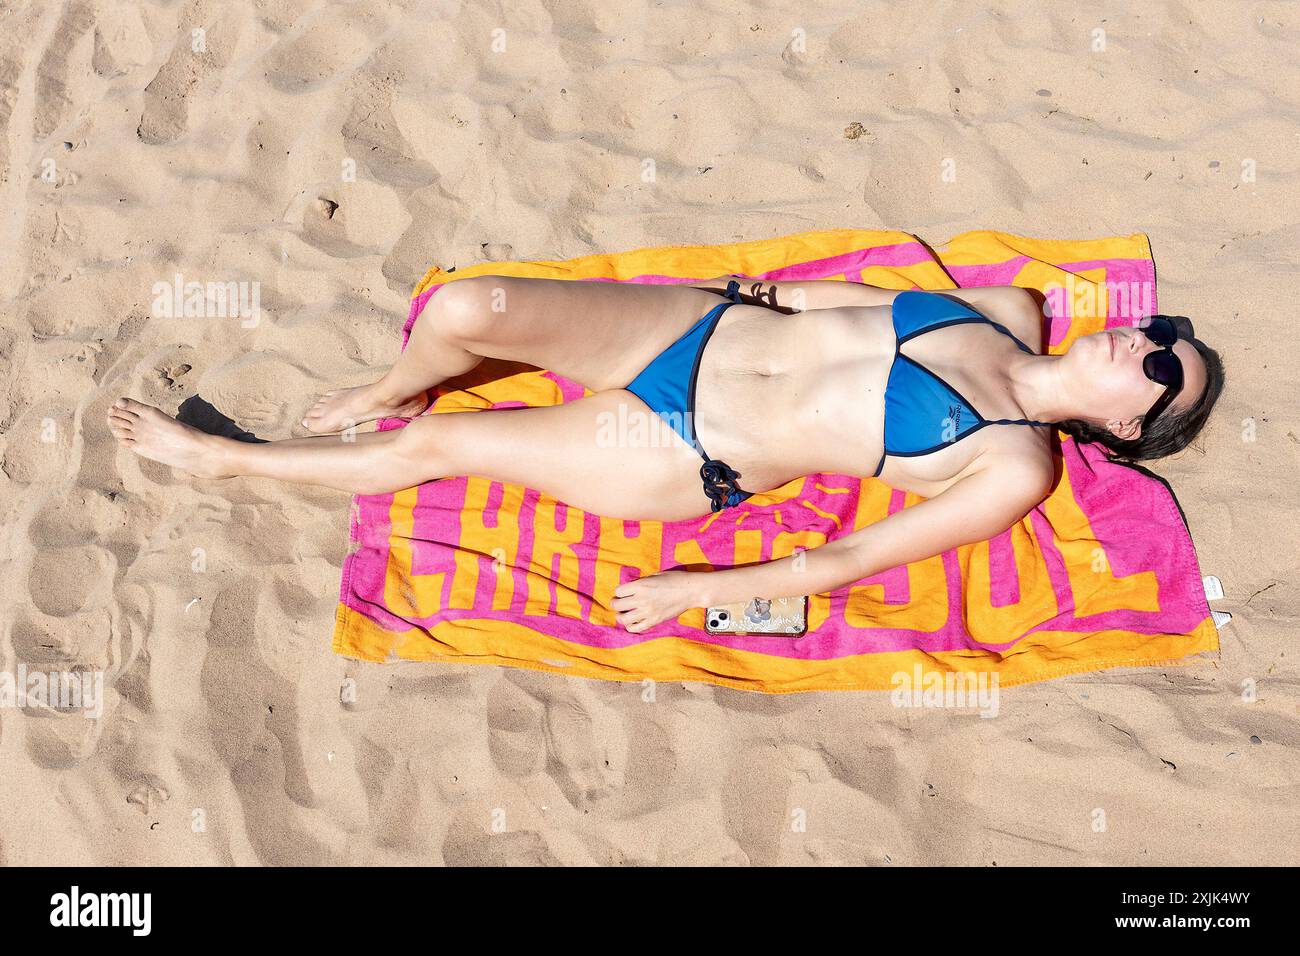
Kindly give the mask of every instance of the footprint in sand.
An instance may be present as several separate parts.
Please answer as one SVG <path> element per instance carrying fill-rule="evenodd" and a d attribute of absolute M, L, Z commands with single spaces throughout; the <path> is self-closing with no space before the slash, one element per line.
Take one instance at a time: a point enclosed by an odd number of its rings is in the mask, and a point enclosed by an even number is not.
<path fill-rule="evenodd" d="M 90 4 L 83 1 L 64 4 L 59 24 L 49 34 L 50 40 L 41 53 L 40 60 L 34 71 L 36 80 L 33 132 L 37 141 L 43 140 L 57 129 L 76 118 L 76 105 L 92 100 L 90 84 L 99 82 L 86 74 L 79 55 L 81 39 L 94 27 L 94 14 Z"/>
<path fill-rule="evenodd" d="M 300 93 L 319 88 L 342 75 L 348 74 L 367 61 L 391 26 L 392 14 L 382 9 L 333 6 L 322 9 L 306 29 L 278 42 L 265 59 L 266 80 L 276 89 L 288 93 Z"/>
<path fill-rule="evenodd" d="M 63 617 L 52 617 L 30 606 L 18 609 L 9 631 L 14 671 L 21 667 L 26 676 L 29 694 L 33 675 L 40 674 L 53 683 L 55 696 L 30 701 L 22 713 L 29 718 L 23 728 L 23 742 L 28 758 L 39 767 L 62 769 L 74 766 L 94 753 L 115 709 L 118 696 L 112 685 L 112 665 L 121 658 L 123 641 L 119 632 L 120 617 L 114 608 L 101 608 Z M 64 679 L 63 674 L 74 674 L 75 680 Z"/>
<path fill-rule="evenodd" d="M 486 703 L 486 719 L 489 732 L 489 751 L 493 764 L 503 773 L 515 779 L 526 778 L 542 770 L 546 764 L 545 708 L 541 703 L 514 682 L 504 678 L 492 684 Z"/>
<path fill-rule="evenodd" d="M 55 617 L 67 617 L 89 608 L 105 607 L 112 599 L 112 589 L 117 570 L 117 558 L 109 551 L 92 543 L 68 547 L 45 547 L 34 549 L 28 573 L 28 592 L 33 603 L 42 613 Z"/>
<path fill-rule="evenodd" d="M 122 75 L 148 63 L 152 56 L 152 43 L 138 8 L 133 4 L 115 4 L 101 7 L 96 18 L 92 63 L 95 73 L 104 78 L 111 78 Z"/>
<path fill-rule="evenodd" d="M 575 684 L 572 688 L 547 700 L 545 726 L 550 774 L 573 806 L 578 807 L 613 796 L 624 787 L 624 769 L 627 765 L 627 738 L 622 716 L 601 701 L 597 691 Z"/>
<path fill-rule="evenodd" d="M 157 145 L 173 142 L 189 132 L 192 101 L 203 92 L 204 83 L 210 76 L 221 73 L 230 62 L 239 40 L 243 18 L 238 11 L 226 12 L 220 4 L 212 2 L 198 2 L 183 9 L 171 54 L 144 91 L 144 104 L 137 132 L 138 137 L 144 144 Z"/>
<path fill-rule="evenodd" d="M 561 860 L 548 845 L 545 837 L 534 829 L 515 829 L 508 814 L 505 819 L 507 829 L 504 833 L 490 831 L 490 816 L 479 807 L 458 811 L 448 822 L 447 835 L 442 846 L 442 863 L 449 866 L 557 866 L 563 863 L 573 865 L 594 862 L 589 860 Z M 540 822 L 529 818 L 515 822 L 519 826 L 538 826 Z"/>
<path fill-rule="evenodd" d="M 0 454 L 0 469 L 10 480 L 23 485 L 32 485 L 52 480 L 65 473 L 73 453 L 75 422 L 71 409 L 47 403 L 30 407 L 17 418 L 5 433 L 3 450 Z"/>

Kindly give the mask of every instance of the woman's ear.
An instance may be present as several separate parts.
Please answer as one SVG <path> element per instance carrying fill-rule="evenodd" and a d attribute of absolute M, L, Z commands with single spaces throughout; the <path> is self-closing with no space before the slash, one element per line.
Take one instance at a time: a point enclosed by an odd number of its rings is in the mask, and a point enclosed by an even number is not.
<path fill-rule="evenodd" d="M 1111 420 L 1106 423 L 1106 428 L 1118 438 L 1127 441 L 1140 437 L 1142 429 L 1141 425 L 1142 421 L 1140 416 L 1126 421 Z"/>

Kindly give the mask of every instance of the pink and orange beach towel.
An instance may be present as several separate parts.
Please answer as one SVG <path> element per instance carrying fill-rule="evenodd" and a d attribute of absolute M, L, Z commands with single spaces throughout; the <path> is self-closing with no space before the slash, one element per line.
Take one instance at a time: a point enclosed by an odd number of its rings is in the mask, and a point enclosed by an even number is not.
<path fill-rule="evenodd" d="M 499 664 L 612 680 L 697 681 L 762 692 L 891 688 L 901 672 L 995 673 L 1007 685 L 1109 667 L 1176 663 L 1217 653 L 1218 643 L 1191 538 L 1172 496 L 1163 484 L 1061 434 L 1062 477 L 1051 495 L 1024 519 L 996 538 L 881 573 L 834 592 L 809 596 L 809 631 L 802 639 L 709 635 L 699 608 L 637 636 L 618 627 L 609 603 L 622 581 L 673 567 L 720 567 L 779 558 L 847 534 L 920 500 L 873 479 L 831 474 L 810 475 L 717 514 L 675 523 L 618 520 L 580 511 L 535 490 L 474 476 L 440 479 L 396 494 L 355 497 L 351 517 L 351 548 L 344 564 L 333 646 L 338 654 L 367 661 L 412 660 Z M 897 289 L 1017 285 L 1041 290 L 1053 309 L 1049 351 L 1064 351 L 1074 338 L 1156 312 L 1155 273 L 1148 240 L 1143 234 L 1083 241 L 1036 240 L 992 231 L 965 232 L 936 251 L 908 233 L 839 229 L 731 245 L 651 248 L 560 262 L 492 263 L 447 274 L 433 267 L 415 290 L 403 338 L 429 300 L 445 283 L 481 273 L 666 284 L 687 282 L 729 273 L 773 280 L 844 279 Z M 481 368 L 472 381 L 455 380 L 440 388 L 430 414 L 561 403 L 586 394 L 582 384 L 523 366 Z M 401 427 L 405 420 L 384 420 L 379 428 Z"/>

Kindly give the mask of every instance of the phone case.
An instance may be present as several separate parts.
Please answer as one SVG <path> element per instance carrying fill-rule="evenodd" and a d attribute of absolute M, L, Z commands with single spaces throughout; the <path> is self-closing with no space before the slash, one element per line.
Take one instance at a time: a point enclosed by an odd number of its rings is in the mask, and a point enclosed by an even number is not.
<path fill-rule="evenodd" d="M 706 608 L 705 618 L 706 632 L 714 634 L 765 635 L 800 637 L 807 632 L 807 597 L 767 599 L 756 597 L 749 601 Z"/>

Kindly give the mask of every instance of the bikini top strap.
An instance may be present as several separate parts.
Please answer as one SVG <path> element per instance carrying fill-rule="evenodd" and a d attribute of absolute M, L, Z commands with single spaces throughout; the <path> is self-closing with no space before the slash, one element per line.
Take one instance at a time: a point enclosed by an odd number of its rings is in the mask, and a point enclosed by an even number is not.
<path fill-rule="evenodd" d="M 986 420 L 986 424 L 1014 424 L 1036 426 L 1041 426 L 1056 427 L 1057 423 L 1034 420 L 1016 419 L 998 419 L 994 420 Z"/>
<path fill-rule="evenodd" d="M 1031 355 L 1037 354 L 1008 329 L 1004 325 L 984 317 L 984 321 L 1006 336 L 1012 339 L 1019 348 L 1024 352 Z"/>
<path fill-rule="evenodd" d="M 733 303 L 742 304 L 743 301 L 739 293 L 739 283 L 734 279 L 729 281 L 726 291 L 724 294 L 727 298 L 731 299 Z"/>

